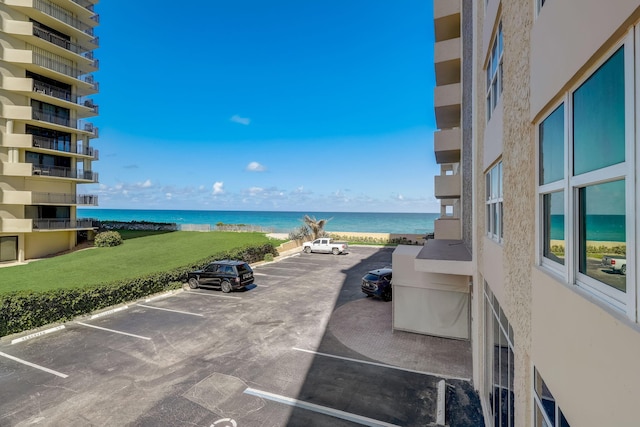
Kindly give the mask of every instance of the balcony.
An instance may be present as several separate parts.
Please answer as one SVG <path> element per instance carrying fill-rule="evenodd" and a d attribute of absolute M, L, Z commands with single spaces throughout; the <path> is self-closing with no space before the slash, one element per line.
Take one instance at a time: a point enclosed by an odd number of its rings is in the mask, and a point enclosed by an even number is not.
<path fill-rule="evenodd" d="M 99 160 L 99 151 L 90 146 L 74 145 L 67 141 L 63 141 L 53 138 L 36 135 L 32 135 L 32 142 L 31 147 L 36 148 L 50 150 L 67 153 L 75 154 L 90 157 L 94 160 Z"/>
<path fill-rule="evenodd" d="M 435 38 L 436 42 L 460 37 L 461 33 L 461 0 L 434 0 L 434 22 Z"/>
<path fill-rule="evenodd" d="M 32 146 L 32 143 L 30 135 L 20 134 L 4 134 L 0 141 L 0 147 L 23 148 L 28 148 Z"/>
<path fill-rule="evenodd" d="M 68 115 L 63 115 L 42 111 L 43 110 L 32 109 L 32 117 L 34 120 L 38 120 L 63 126 L 76 128 L 76 123 L 70 119 Z"/>
<path fill-rule="evenodd" d="M 85 171 L 77 170 L 65 167 L 55 166 L 49 166 L 38 164 L 32 164 L 32 176 L 40 176 L 75 179 L 93 182 L 94 183 L 98 183 L 98 174 L 91 171 Z"/>
<path fill-rule="evenodd" d="M 28 233 L 32 231 L 32 220 L 28 219 L 1 218 L 0 218 L 0 233 Z"/>
<path fill-rule="evenodd" d="M 462 133 L 460 128 L 443 130 L 434 132 L 434 150 L 437 164 L 456 163 L 460 162 L 462 141 Z"/>
<path fill-rule="evenodd" d="M 458 83 L 440 86 L 436 86 L 434 93 L 434 105 L 437 127 L 441 129 L 459 128 L 461 124 L 461 101 L 462 97 L 461 92 L 461 84 Z"/>
<path fill-rule="evenodd" d="M 454 174 L 452 175 L 439 175 L 434 177 L 434 191 L 436 199 L 459 199 L 461 194 L 461 174 Z"/>
<path fill-rule="evenodd" d="M 59 193 L 31 192 L 31 204 L 36 205 L 77 205 L 98 206 L 98 196 L 94 195 Z"/>
<path fill-rule="evenodd" d="M 449 217 L 442 217 L 434 220 L 434 239 L 443 240 L 461 240 L 462 236 L 461 231 L 461 222 L 459 218 Z"/>
<path fill-rule="evenodd" d="M 94 220 L 90 219 L 33 219 L 33 231 L 40 230 L 56 230 L 79 229 L 92 229 Z"/>
<path fill-rule="evenodd" d="M 460 38 L 456 38 L 435 43 L 434 59 L 435 69 L 436 85 L 439 86 L 457 83 L 461 82 L 461 69 L 462 47 Z"/>
<path fill-rule="evenodd" d="M 32 164 L 28 163 L 0 162 L 0 176 L 4 175 L 7 176 L 25 177 L 32 176 Z"/>

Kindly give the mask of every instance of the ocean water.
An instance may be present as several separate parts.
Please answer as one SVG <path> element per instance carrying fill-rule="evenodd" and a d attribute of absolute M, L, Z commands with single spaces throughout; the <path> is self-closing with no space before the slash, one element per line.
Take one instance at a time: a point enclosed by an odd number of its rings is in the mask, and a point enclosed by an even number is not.
<path fill-rule="evenodd" d="M 232 224 L 241 224 L 258 226 L 280 233 L 289 233 L 302 225 L 302 218 L 305 214 L 320 219 L 329 219 L 325 227 L 326 232 L 370 232 L 420 234 L 432 233 L 434 229 L 434 221 L 441 215 L 434 213 L 367 213 L 345 212 L 322 212 L 226 211 L 178 210 L 147 210 L 78 208 L 77 218 L 90 218 L 104 221 L 108 220 L 117 221 L 141 221 L 182 224 L 208 224 L 213 228 L 217 223 Z"/>
<path fill-rule="evenodd" d="M 599 241 L 622 242 L 626 241 L 626 227 L 624 215 L 587 215 L 585 225 L 586 231 L 586 240 L 593 241 Z M 564 229 L 564 215 L 551 215 L 551 239 L 558 240 L 564 240 L 565 236 Z"/>

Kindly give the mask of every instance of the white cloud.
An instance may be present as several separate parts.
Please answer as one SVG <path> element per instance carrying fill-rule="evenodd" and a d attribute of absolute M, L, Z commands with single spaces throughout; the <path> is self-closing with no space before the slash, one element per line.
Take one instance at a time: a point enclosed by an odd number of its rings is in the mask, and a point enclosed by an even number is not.
<path fill-rule="evenodd" d="M 222 182 L 215 182 L 213 185 L 213 195 L 222 194 L 224 193 L 223 185 L 225 184 Z"/>
<path fill-rule="evenodd" d="M 148 179 L 143 183 L 139 185 L 143 188 L 149 188 L 153 185 L 152 184 L 151 180 Z"/>
<path fill-rule="evenodd" d="M 260 187 L 252 187 L 248 190 L 250 194 L 250 195 L 254 196 L 259 194 L 265 191 L 264 190 L 264 189 Z"/>
<path fill-rule="evenodd" d="M 171 200 L 172 198 L 172 193 L 167 193 L 166 192 L 165 197 L 167 200 Z"/>
<path fill-rule="evenodd" d="M 233 115 L 230 119 L 231 122 L 239 123 L 240 124 L 245 125 L 245 126 L 250 124 L 251 120 L 250 118 L 240 117 L 242 116 L 237 115 Z"/>
<path fill-rule="evenodd" d="M 397 199 L 401 201 L 405 199 L 404 198 L 402 194 L 399 194 L 397 198 Z"/>
<path fill-rule="evenodd" d="M 253 161 L 249 163 L 246 168 L 247 171 L 256 172 L 261 172 L 266 170 L 266 167 L 258 162 Z"/>

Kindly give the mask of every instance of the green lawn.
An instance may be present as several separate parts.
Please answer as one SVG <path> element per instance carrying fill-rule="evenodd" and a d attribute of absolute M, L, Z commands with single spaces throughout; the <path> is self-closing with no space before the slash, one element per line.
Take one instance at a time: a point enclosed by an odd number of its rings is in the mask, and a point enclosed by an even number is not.
<path fill-rule="evenodd" d="M 150 273 L 166 271 L 177 267 L 186 266 L 204 259 L 216 253 L 250 245 L 259 245 L 272 241 L 276 247 L 281 241 L 268 239 L 264 233 L 213 232 L 173 232 L 134 238 L 130 234 L 121 246 L 106 248 L 94 248 L 32 262 L 25 265 L 0 268 L 0 294 L 18 290 L 40 291 L 58 288 L 76 288 L 142 276 Z"/>

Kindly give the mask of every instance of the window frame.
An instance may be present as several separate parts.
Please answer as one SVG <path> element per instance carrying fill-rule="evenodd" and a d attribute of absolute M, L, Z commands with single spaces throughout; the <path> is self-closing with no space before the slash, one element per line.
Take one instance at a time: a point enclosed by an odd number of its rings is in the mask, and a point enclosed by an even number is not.
<path fill-rule="evenodd" d="M 535 130 L 537 163 L 536 168 L 538 216 L 537 223 L 537 254 L 538 264 L 549 271 L 561 276 L 570 285 L 574 285 L 594 296 L 599 300 L 624 313 L 634 321 L 638 321 L 636 294 L 636 272 L 637 264 L 635 246 L 635 213 L 640 211 L 640 198 L 637 193 L 635 165 L 640 163 L 640 157 L 634 145 L 640 140 L 640 134 L 635 123 L 636 108 L 633 99 L 640 97 L 640 70 L 640 53 L 640 27 L 632 27 L 625 36 L 614 45 L 567 90 L 559 100 L 547 109 L 545 115 L 536 123 Z M 625 127 L 625 158 L 623 162 L 598 169 L 574 175 L 573 94 L 608 61 L 620 48 L 624 48 L 624 74 L 625 94 L 624 105 Z M 625 180 L 625 213 L 627 260 L 626 293 L 579 271 L 580 255 L 580 209 L 580 189 L 617 180 Z M 560 105 L 564 105 L 564 178 L 548 184 L 540 184 L 540 126 Z M 564 191 L 565 264 L 562 265 L 544 256 L 545 223 L 544 212 L 544 196 L 557 191 Z"/>
<path fill-rule="evenodd" d="M 501 244 L 503 241 L 504 222 L 503 217 L 503 163 L 501 158 L 493 166 L 489 168 L 485 174 L 485 202 L 486 228 L 485 232 L 487 237 L 496 242 Z M 498 180 L 497 187 L 497 194 L 494 194 L 492 185 L 494 173 L 498 175 L 496 179 Z"/>
<path fill-rule="evenodd" d="M 492 41 L 487 62 L 485 87 L 486 111 L 486 118 L 487 122 L 490 120 L 497 105 L 501 98 L 502 90 L 502 81 L 504 46 L 504 41 L 503 34 L 502 21 L 500 18 L 497 29 Z M 495 61 L 495 70 L 493 65 Z"/>

